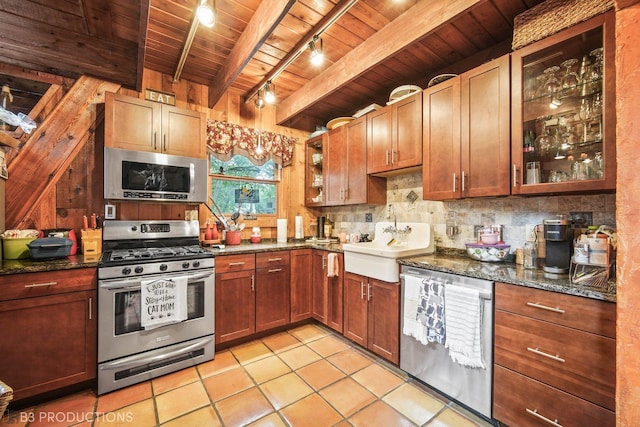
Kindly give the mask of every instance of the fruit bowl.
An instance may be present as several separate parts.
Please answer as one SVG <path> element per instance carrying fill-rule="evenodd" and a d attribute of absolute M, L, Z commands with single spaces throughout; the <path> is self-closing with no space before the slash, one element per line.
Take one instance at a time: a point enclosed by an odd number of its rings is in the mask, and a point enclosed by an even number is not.
<path fill-rule="evenodd" d="M 467 253 L 472 259 L 481 261 L 496 262 L 503 261 L 509 254 L 510 245 L 500 244 L 490 245 L 478 243 L 466 243 Z"/>

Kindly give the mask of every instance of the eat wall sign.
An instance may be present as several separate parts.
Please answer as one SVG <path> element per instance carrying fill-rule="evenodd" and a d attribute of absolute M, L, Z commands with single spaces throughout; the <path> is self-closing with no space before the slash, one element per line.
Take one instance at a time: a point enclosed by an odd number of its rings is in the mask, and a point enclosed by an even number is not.
<path fill-rule="evenodd" d="M 176 98 L 174 93 L 163 92 L 151 89 L 145 89 L 145 99 L 148 100 L 164 104 L 175 106 Z"/>

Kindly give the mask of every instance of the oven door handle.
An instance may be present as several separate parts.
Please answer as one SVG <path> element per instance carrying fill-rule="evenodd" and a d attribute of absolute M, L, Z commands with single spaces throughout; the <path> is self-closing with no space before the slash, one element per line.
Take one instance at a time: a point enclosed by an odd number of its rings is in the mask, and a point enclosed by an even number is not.
<path fill-rule="evenodd" d="M 201 280 L 201 279 L 205 279 L 213 275 L 213 273 L 211 272 L 206 272 L 208 273 L 203 273 L 188 277 L 188 281 L 189 283 Z"/>
<path fill-rule="evenodd" d="M 141 280 L 132 280 L 130 281 L 117 281 L 104 283 L 99 286 L 101 289 L 112 290 L 125 291 L 136 290 L 140 290 L 141 286 Z M 188 283 L 192 283 L 200 280 L 205 279 L 213 275 L 212 271 L 191 276 L 187 276 Z"/>
<path fill-rule="evenodd" d="M 213 335 L 199 340 L 193 343 L 176 349 L 167 353 L 150 357 L 144 354 L 139 354 L 131 356 L 115 361 L 104 364 L 98 368 L 102 370 L 107 370 L 116 368 L 120 369 L 124 369 L 137 366 L 142 362 L 147 363 L 153 363 L 172 358 L 204 346 L 213 340 Z"/>

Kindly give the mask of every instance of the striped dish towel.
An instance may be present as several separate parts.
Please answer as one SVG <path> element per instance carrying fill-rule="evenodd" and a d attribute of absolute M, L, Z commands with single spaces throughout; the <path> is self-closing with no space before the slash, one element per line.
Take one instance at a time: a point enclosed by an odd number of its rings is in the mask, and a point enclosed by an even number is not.
<path fill-rule="evenodd" d="M 481 334 L 482 312 L 482 305 L 479 290 L 447 284 L 445 294 L 445 318 L 446 340 L 445 347 L 449 349 L 450 358 L 457 363 L 474 368 L 486 368 L 482 358 L 482 339 Z"/>

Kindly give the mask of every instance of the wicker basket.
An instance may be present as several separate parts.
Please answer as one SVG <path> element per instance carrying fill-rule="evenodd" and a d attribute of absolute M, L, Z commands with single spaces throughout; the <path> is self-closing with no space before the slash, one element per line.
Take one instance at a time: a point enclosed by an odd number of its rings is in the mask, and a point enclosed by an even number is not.
<path fill-rule="evenodd" d="M 512 45 L 512 49 L 515 50 L 572 26 L 604 12 L 614 7 L 614 0 L 547 0 L 516 16 L 514 20 L 514 29 Z"/>
<path fill-rule="evenodd" d="M 3 415 L 9 404 L 9 403 L 13 398 L 13 389 L 1 381 L 0 382 L 0 420 L 2 419 Z"/>

